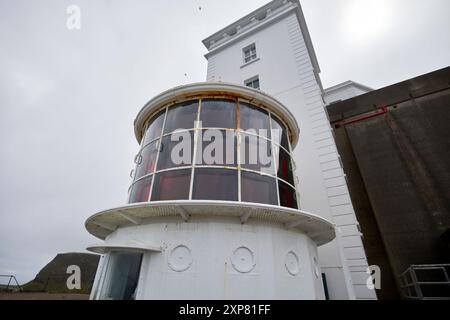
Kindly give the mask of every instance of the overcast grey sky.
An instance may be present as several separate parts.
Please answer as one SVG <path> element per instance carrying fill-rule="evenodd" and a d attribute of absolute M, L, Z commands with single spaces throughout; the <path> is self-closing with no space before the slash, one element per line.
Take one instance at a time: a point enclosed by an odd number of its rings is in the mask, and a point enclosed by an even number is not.
<path fill-rule="evenodd" d="M 89 235 L 83 226 L 86 218 L 97 211 L 125 204 L 132 160 L 138 148 L 133 132 L 133 120 L 140 108 L 153 96 L 176 85 L 205 80 L 207 63 L 203 56 L 207 52 L 200 40 L 268 2 L 264 0 L 132 0 L 43 0 L 39 1 L 0 0 L 0 231 L 0 274 L 15 274 L 21 282 L 27 281 L 58 252 L 83 251 L 86 246 L 100 241 Z M 321 76 L 325 87 L 350 79 L 377 88 L 450 65 L 450 0 L 301 0 L 322 71 Z M 66 7 L 76 3 L 81 9 L 81 30 L 69 31 L 66 27 Z"/>

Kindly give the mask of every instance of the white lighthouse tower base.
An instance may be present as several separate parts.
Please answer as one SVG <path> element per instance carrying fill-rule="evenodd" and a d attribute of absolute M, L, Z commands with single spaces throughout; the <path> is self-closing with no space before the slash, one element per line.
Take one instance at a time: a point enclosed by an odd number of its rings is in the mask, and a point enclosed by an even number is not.
<path fill-rule="evenodd" d="M 111 253 L 120 251 L 139 252 L 143 254 L 135 299 L 295 299 L 304 300 L 325 298 L 321 272 L 318 265 L 317 246 L 334 239 L 334 228 L 329 222 L 317 216 L 296 210 L 257 204 L 238 204 L 202 201 L 172 204 L 138 204 L 110 210 L 93 215 L 86 223 L 87 230 L 105 240 L 103 245 L 89 247 L 91 251 L 106 254 L 99 267 L 91 295 L 91 299 L 108 299 L 105 293 L 109 284 L 109 268 Z"/>

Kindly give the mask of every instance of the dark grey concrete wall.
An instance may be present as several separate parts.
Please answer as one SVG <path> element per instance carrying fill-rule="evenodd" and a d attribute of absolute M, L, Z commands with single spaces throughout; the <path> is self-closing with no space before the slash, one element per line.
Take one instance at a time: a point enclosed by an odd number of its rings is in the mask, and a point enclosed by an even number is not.
<path fill-rule="evenodd" d="M 450 226 L 450 67 L 442 70 L 327 107 L 331 121 L 335 128 L 336 140 L 347 176 L 353 204 L 364 235 L 363 240 L 370 264 L 378 264 L 382 269 L 382 289 L 379 294 L 380 298 L 394 298 L 399 291 L 396 287 L 397 276 L 413 264 L 450 263 L 450 251 L 448 241 Z"/>

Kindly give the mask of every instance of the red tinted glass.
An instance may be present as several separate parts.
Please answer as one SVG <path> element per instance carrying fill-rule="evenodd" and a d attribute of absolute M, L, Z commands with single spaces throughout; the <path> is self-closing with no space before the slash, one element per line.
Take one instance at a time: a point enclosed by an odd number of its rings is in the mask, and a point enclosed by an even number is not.
<path fill-rule="evenodd" d="M 273 116 L 272 119 L 272 130 L 275 130 L 272 134 L 273 140 L 277 140 L 275 142 L 279 144 L 285 148 L 287 150 L 289 150 L 288 139 L 287 132 L 286 128 L 282 122 Z M 275 134 L 278 133 L 277 135 Z"/>
<path fill-rule="evenodd" d="M 295 190 L 288 185 L 280 181 L 279 182 L 279 190 L 280 202 L 280 206 L 298 209 L 297 200 L 295 192 Z"/>
<path fill-rule="evenodd" d="M 185 170 L 179 170 L 160 173 L 155 175 L 155 181 L 152 193 L 151 201 L 183 200 L 189 199 L 189 189 L 190 185 L 191 169 Z"/>
<path fill-rule="evenodd" d="M 138 157 L 138 163 L 136 168 L 136 172 L 135 179 L 136 180 L 143 176 L 154 172 L 156 161 L 157 152 L 157 148 L 159 140 L 158 140 L 149 144 L 143 149 Z"/>
<path fill-rule="evenodd" d="M 276 186 L 276 180 L 273 178 L 253 173 L 245 172 L 243 171 L 241 174 L 241 200 L 244 202 L 260 203 L 264 204 L 277 205 L 278 201 Z"/>
<path fill-rule="evenodd" d="M 293 185 L 294 186 L 292 165 L 291 158 L 287 152 L 283 149 L 282 148 L 278 148 L 278 157 L 277 162 L 278 168 L 277 173 L 278 177 Z"/>
<path fill-rule="evenodd" d="M 209 200 L 238 201 L 238 170 L 215 169 L 215 168 L 208 169 L 199 168 L 195 170 L 193 194 L 193 199 L 202 200 Z"/>
<path fill-rule="evenodd" d="M 133 186 L 131 190 L 129 201 L 129 203 L 133 203 L 146 202 L 148 201 L 149 195 L 152 179 L 151 175 L 150 177 L 145 178 L 136 182 Z"/>

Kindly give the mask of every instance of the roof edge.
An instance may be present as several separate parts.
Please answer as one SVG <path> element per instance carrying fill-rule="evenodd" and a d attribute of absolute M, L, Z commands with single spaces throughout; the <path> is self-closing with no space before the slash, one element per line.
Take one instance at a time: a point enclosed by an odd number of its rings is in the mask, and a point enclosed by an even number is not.
<path fill-rule="evenodd" d="M 188 96 L 206 93 L 224 92 L 231 93 L 250 100 L 263 104 L 270 109 L 287 124 L 292 133 L 292 147 L 295 148 L 299 138 L 300 131 L 298 123 L 291 111 L 275 98 L 265 92 L 244 86 L 230 83 L 220 82 L 200 82 L 180 86 L 167 90 L 154 97 L 142 107 L 134 121 L 134 130 L 137 141 L 140 142 L 142 138 L 142 132 L 145 121 L 153 114 L 166 104 L 178 101 L 178 99 L 183 99 Z"/>
<path fill-rule="evenodd" d="M 301 5 L 299 0 L 274 0 L 257 9 L 240 19 L 221 29 L 203 40 L 202 42 L 209 52 L 205 54 L 206 58 L 216 52 L 226 47 L 239 39 L 252 33 L 252 31 L 257 30 L 262 27 L 267 23 L 275 21 L 272 18 L 270 21 L 265 18 L 258 20 L 257 17 L 272 9 L 279 10 L 275 17 L 285 14 L 287 9 L 295 9 L 295 11 L 300 27 L 308 52 L 311 58 L 312 63 L 317 74 L 321 72 L 316 53 L 314 48 Z M 238 33 L 228 36 L 227 40 L 216 47 L 211 48 L 210 43 L 217 39 L 222 40 L 224 35 L 228 34 L 228 32 L 242 25 L 248 25 L 252 18 L 259 22 L 248 28 L 247 32 Z"/>
<path fill-rule="evenodd" d="M 340 89 L 349 86 L 353 86 L 362 89 L 362 90 L 370 92 L 370 91 L 374 91 L 375 89 L 357 82 L 350 80 L 343 82 L 335 85 L 328 88 L 324 89 L 324 93 L 326 94 Z"/>

